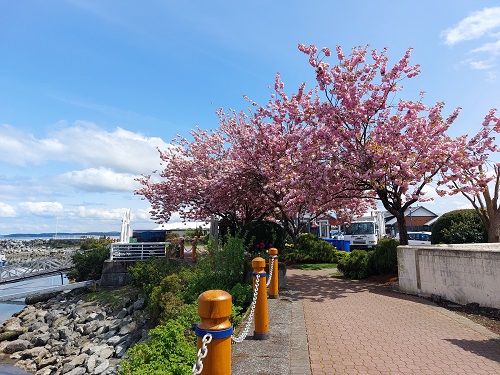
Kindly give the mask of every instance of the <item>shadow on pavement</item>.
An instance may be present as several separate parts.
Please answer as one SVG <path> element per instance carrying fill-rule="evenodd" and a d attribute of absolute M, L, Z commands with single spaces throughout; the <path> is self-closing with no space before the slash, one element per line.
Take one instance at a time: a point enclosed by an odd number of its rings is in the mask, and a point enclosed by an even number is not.
<path fill-rule="evenodd" d="M 500 339 L 492 339 L 483 341 L 469 340 L 449 339 L 445 340 L 465 350 L 470 352 L 484 357 L 500 363 Z"/>
<path fill-rule="evenodd" d="M 339 276 L 331 276 L 332 272 L 305 271 L 296 272 L 292 272 L 287 278 L 288 289 L 300 292 L 300 298 L 309 300 L 315 302 L 323 302 L 327 300 L 344 298 L 350 294 L 355 293 L 366 292 L 378 294 L 394 298 L 416 302 L 428 305 L 436 305 L 420 297 L 405 294 L 392 290 L 390 286 L 379 285 L 364 281 L 352 280 Z"/>

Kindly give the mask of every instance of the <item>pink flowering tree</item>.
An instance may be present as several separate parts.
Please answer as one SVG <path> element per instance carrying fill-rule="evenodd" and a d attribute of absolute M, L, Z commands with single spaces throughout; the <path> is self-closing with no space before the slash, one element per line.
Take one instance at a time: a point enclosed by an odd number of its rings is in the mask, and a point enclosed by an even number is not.
<path fill-rule="evenodd" d="M 414 202 L 427 200 L 423 190 L 448 165 L 458 149 L 458 141 L 450 138 L 446 132 L 459 113 L 458 108 L 445 119 L 442 114 L 444 103 L 438 103 L 429 107 L 423 104 L 423 92 L 418 101 L 409 101 L 396 98 L 398 92 L 402 90 L 401 81 L 419 75 L 419 65 L 410 65 L 410 48 L 394 66 L 389 67 L 385 49 L 379 54 L 375 49 L 368 54 L 368 47 L 356 47 L 346 58 L 341 47 L 336 48 L 337 63 L 333 66 L 325 61 L 332 54 L 327 47 L 320 51 L 313 45 L 309 46 L 299 45 L 299 50 L 308 55 L 310 63 L 315 70 L 319 88 L 327 99 L 316 104 L 314 110 L 318 118 L 316 137 L 332 160 L 339 160 L 345 167 L 346 174 L 362 189 L 373 191 L 386 209 L 397 218 L 401 244 L 408 244 L 407 230 L 404 213 Z"/>
<path fill-rule="evenodd" d="M 237 228 L 240 224 L 257 219 L 262 219 L 272 212 L 260 198 L 260 194 L 252 189 L 253 183 L 240 174 L 234 173 L 232 161 L 228 157 L 227 145 L 223 135 L 216 131 L 207 131 L 196 129 L 191 132 L 193 140 L 189 142 L 184 136 L 173 140 L 170 148 L 160 151 L 160 157 L 165 168 L 139 179 L 143 187 L 134 192 L 150 202 L 152 208 L 151 212 L 153 219 L 160 223 L 168 221 L 174 212 L 178 212 L 182 219 L 208 221 L 214 216 L 220 220 L 227 221 Z"/>
<path fill-rule="evenodd" d="M 491 109 L 485 117 L 480 130 L 475 136 L 469 139 L 465 136 L 460 138 L 461 145 L 457 150 L 451 164 L 442 170 L 442 180 L 438 191 L 439 195 L 450 194 L 462 194 L 471 204 L 480 217 L 488 235 L 488 242 L 500 242 L 500 204 L 499 200 L 500 186 L 500 164 L 490 160 L 492 153 L 498 152 L 498 148 L 495 142 L 494 133 L 500 133 L 500 119 L 496 114 L 496 109 Z"/>

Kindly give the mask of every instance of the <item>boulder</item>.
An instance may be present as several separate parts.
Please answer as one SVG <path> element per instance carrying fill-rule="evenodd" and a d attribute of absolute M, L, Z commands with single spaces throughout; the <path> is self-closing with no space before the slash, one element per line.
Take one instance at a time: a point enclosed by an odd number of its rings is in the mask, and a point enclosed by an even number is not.
<path fill-rule="evenodd" d="M 32 338 L 31 343 L 36 347 L 45 346 L 48 342 L 50 338 L 50 334 L 48 333 L 44 333 L 42 334 L 36 335 Z"/>
<path fill-rule="evenodd" d="M 18 352 L 23 351 L 29 348 L 30 346 L 30 342 L 26 340 L 18 339 L 8 343 L 6 346 L 3 351 L 6 354 L 12 354 Z"/>
<path fill-rule="evenodd" d="M 5 331 L 0 333 L 0 342 L 5 341 L 10 341 L 18 338 L 23 332 L 22 330 L 13 330 L 15 331 L 10 330 L 9 331 Z"/>
<path fill-rule="evenodd" d="M 97 359 L 95 355 L 91 355 L 87 357 L 85 364 L 86 368 L 88 373 L 92 374 L 93 373 L 97 363 Z"/>
<path fill-rule="evenodd" d="M 77 367 L 68 372 L 67 371 L 67 375 L 83 375 L 87 373 L 87 372 L 85 367 Z M 66 375 L 66 372 L 64 372 L 65 373 Z"/>
<path fill-rule="evenodd" d="M 105 372 L 108 369 L 109 365 L 109 360 L 107 359 L 103 359 L 102 361 L 98 363 L 94 370 L 93 374 L 101 374 Z"/>
<path fill-rule="evenodd" d="M 22 352 L 21 353 L 21 358 L 24 359 L 38 358 L 42 358 L 48 354 L 49 352 L 46 348 L 42 347 L 37 347 L 33 348 L 27 349 Z"/>
<path fill-rule="evenodd" d="M 21 318 L 15 316 L 10 318 L 4 323 L 4 324 L 2 328 L 3 331 L 22 331 L 23 329 L 21 325 Z"/>

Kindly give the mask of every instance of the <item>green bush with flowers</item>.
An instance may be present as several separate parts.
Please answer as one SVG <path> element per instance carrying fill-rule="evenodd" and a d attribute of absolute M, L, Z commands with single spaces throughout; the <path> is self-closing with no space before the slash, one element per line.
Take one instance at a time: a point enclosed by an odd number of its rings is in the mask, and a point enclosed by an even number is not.
<path fill-rule="evenodd" d="M 252 255 L 261 254 L 265 253 L 269 248 L 273 247 L 278 249 L 278 251 L 282 251 L 284 246 L 286 235 L 284 229 L 278 224 L 274 222 L 264 221 L 253 221 L 243 226 L 238 235 L 238 237 L 244 239 L 246 244 L 246 251 Z"/>

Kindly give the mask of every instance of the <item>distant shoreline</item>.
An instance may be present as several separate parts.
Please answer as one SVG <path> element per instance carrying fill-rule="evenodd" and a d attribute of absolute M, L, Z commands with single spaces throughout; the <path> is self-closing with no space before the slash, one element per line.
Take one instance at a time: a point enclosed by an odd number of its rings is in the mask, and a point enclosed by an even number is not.
<path fill-rule="evenodd" d="M 3 239 L 54 239 L 81 238 L 90 237 L 94 238 L 99 237 L 120 237 L 120 232 L 113 231 L 114 232 L 81 232 L 69 233 L 71 232 L 63 233 L 37 233 L 39 234 L 27 233 L 25 234 L 19 233 L 3 235 L 0 235 L 0 240 Z"/>

